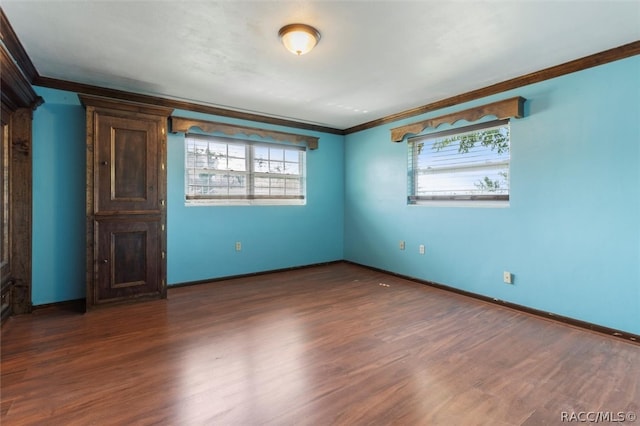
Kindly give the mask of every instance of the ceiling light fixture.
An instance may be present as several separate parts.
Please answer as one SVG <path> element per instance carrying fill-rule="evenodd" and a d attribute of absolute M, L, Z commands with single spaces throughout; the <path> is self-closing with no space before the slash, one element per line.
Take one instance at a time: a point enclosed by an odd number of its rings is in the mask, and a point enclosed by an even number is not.
<path fill-rule="evenodd" d="M 320 40 L 320 34 L 318 30 L 306 24 L 290 24 L 281 28 L 278 34 L 285 48 L 298 56 L 307 53 L 313 49 Z"/>

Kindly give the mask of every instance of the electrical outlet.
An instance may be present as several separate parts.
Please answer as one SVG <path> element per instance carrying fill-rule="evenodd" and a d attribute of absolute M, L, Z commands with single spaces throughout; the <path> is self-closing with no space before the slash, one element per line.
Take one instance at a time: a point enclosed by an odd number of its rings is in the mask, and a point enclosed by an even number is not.
<path fill-rule="evenodd" d="M 405 241 L 400 241 L 399 244 L 399 249 L 401 250 L 405 250 Z"/>
<path fill-rule="evenodd" d="M 421 244 L 420 246 L 419 244 L 419 253 L 422 255 L 426 254 L 425 253 L 425 245 Z"/>
<path fill-rule="evenodd" d="M 242 245 L 240 241 L 237 241 L 235 244 L 235 250 L 237 251 L 241 251 L 242 249 Z"/>
<path fill-rule="evenodd" d="M 504 271 L 503 274 L 503 279 L 504 283 L 511 284 L 513 283 L 513 277 L 511 273 L 506 271 Z"/>

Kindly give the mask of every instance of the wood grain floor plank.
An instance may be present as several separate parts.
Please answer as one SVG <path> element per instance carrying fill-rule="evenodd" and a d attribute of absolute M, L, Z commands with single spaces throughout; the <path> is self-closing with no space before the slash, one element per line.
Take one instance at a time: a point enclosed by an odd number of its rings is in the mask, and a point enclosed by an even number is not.
<path fill-rule="evenodd" d="M 461 296 L 347 263 L 329 265 L 192 286 L 169 289 L 169 299 L 97 310 L 85 315 L 52 311 L 48 313 L 11 318 L 2 333 L 0 420 L 3 425 L 262 425 L 529 425 L 560 424 L 562 411 L 591 411 L 640 412 L 640 346 Z"/>

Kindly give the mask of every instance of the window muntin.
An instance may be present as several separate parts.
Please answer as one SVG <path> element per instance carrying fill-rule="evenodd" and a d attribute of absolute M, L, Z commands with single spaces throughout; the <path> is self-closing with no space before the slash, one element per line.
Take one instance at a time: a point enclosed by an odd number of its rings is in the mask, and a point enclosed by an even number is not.
<path fill-rule="evenodd" d="M 422 136 L 409 139 L 408 196 L 408 204 L 417 204 L 424 201 L 439 200 L 478 200 L 509 201 L 510 131 L 508 120 L 500 120 Z"/>
<path fill-rule="evenodd" d="M 306 196 L 305 168 L 306 152 L 304 148 L 279 144 L 263 144 L 250 141 L 227 138 L 188 134 L 185 139 L 185 186 L 186 204 L 304 204 Z"/>

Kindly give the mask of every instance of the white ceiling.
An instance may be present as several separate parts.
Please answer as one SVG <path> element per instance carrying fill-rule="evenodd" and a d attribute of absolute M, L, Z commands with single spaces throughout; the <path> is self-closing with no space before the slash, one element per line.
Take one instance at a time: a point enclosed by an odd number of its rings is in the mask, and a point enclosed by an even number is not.
<path fill-rule="evenodd" d="M 1 0 L 2 8 L 41 76 L 260 114 L 343 129 L 632 42 L 640 40 L 640 1 L 605 0 L 581 1 L 444 1 L 135 1 Z M 280 26 L 298 22 L 314 25 L 323 35 L 319 45 L 309 54 L 297 57 L 285 50 L 277 36 Z"/>

